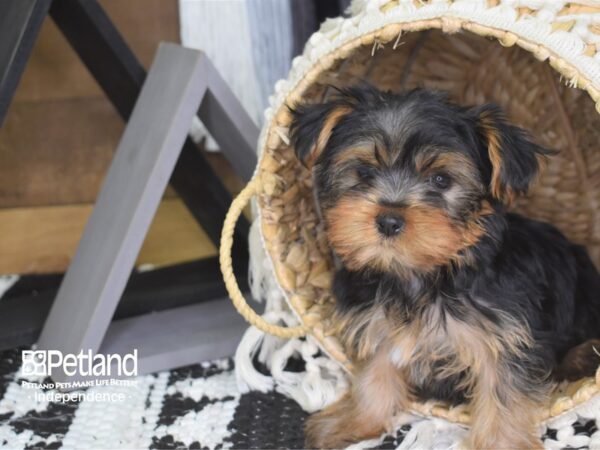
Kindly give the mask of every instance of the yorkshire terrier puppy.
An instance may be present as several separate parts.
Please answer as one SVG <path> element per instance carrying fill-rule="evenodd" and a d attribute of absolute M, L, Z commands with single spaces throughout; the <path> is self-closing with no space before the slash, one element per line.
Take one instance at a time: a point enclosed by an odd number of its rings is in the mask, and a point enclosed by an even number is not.
<path fill-rule="evenodd" d="M 518 196 L 527 192 L 549 151 L 534 143 L 525 131 L 508 123 L 502 112 L 494 104 L 468 108 L 451 103 L 443 94 L 420 89 L 402 94 L 384 93 L 366 85 L 342 90 L 324 103 L 292 107 L 291 137 L 297 157 L 313 172 L 316 196 L 326 228 L 328 239 L 340 266 L 333 283 L 340 337 L 357 368 L 351 389 L 342 399 L 307 420 L 306 447 L 341 448 L 359 440 L 381 436 L 413 401 L 435 399 L 455 404 L 466 402 L 470 407 L 472 423 L 465 448 L 543 448 L 536 427 L 536 416 L 553 383 L 553 371 L 572 379 L 592 374 L 600 361 L 593 351 L 600 338 L 600 276 L 583 247 L 572 244 L 553 226 L 507 212 L 507 206 Z"/>

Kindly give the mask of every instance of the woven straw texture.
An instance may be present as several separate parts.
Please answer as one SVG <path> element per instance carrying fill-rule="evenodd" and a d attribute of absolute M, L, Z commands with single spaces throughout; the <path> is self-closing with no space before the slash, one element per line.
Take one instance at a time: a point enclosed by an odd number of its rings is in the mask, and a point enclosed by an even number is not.
<path fill-rule="evenodd" d="M 320 102 L 329 95 L 328 85 L 347 86 L 364 79 L 381 88 L 397 91 L 418 86 L 447 90 L 459 104 L 477 104 L 492 101 L 502 106 L 513 122 L 531 131 L 541 144 L 560 150 L 560 154 L 550 159 L 544 173 L 530 195 L 517 203 L 514 209 L 528 216 L 553 223 L 575 242 L 585 245 L 596 264 L 600 268 L 600 5 L 596 2 L 464 0 L 460 1 L 389 1 L 354 1 L 352 18 L 329 20 L 310 40 L 303 56 L 295 60 L 290 78 L 277 84 L 259 144 L 260 160 L 255 177 L 228 218 L 223 233 L 222 263 L 226 282 L 240 312 L 260 329 L 286 338 L 308 333 L 316 337 L 325 351 L 352 372 L 352 365 L 336 337 L 336 324 L 329 319 L 333 301 L 330 291 L 332 260 L 324 231 L 315 209 L 310 174 L 295 158 L 288 139 L 289 113 L 286 106 L 300 102 Z M 302 325 L 288 330 L 264 322 L 250 313 L 236 288 L 227 255 L 236 216 L 247 199 L 257 193 L 263 241 L 279 284 Z M 600 369 L 595 377 L 559 387 L 539 420 L 556 416 L 588 400 L 600 391 Z M 462 406 L 449 409 L 443 404 L 413 404 L 417 413 L 442 417 L 456 422 L 469 423 L 468 411 Z"/>

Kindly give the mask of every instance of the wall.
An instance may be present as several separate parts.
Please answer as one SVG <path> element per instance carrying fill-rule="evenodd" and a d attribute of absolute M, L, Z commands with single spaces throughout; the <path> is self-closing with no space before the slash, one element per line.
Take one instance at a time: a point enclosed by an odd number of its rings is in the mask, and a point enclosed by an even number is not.
<path fill-rule="evenodd" d="M 0 135 L 0 273 L 36 273 L 61 272 L 65 270 L 74 251 L 124 127 L 124 123 L 49 17 L 44 23 L 30 59 L 16 92 Z M 214 254 L 215 248 L 172 191 L 168 189 L 138 260 L 138 264 L 164 265 Z M 179 42 L 179 32 L 177 0 L 100 0 L 101 4 L 145 67 L 149 67 L 158 44 L 161 40 Z"/>

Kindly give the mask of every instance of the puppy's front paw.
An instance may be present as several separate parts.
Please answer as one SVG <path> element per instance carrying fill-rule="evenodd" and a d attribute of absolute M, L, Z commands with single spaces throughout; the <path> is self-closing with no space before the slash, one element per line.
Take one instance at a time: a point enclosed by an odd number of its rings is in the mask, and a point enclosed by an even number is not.
<path fill-rule="evenodd" d="M 385 432 L 385 424 L 372 421 L 367 417 L 362 417 L 348 412 L 340 414 L 338 405 L 334 405 L 308 418 L 305 427 L 305 447 L 312 449 L 341 449 L 360 441 L 378 437 Z"/>
<path fill-rule="evenodd" d="M 333 417 L 326 413 L 322 412 L 313 415 L 308 418 L 305 427 L 305 440 L 304 447 L 310 449 L 339 449 L 344 448 L 353 443 L 349 435 L 345 433 L 348 431 L 340 419 Z"/>
<path fill-rule="evenodd" d="M 460 443 L 458 447 L 459 450 L 504 450 L 543 450 L 544 446 L 541 440 L 537 437 L 531 436 L 520 438 L 515 436 L 509 437 L 508 436 L 498 439 L 491 439 L 484 437 L 479 437 L 467 436 L 467 438 Z"/>

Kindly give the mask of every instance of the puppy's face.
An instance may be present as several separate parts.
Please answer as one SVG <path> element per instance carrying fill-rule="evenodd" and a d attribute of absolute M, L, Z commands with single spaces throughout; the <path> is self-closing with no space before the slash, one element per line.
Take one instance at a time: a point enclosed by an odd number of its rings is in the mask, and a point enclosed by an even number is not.
<path fill-rule="evenodd" d="M 317 196 L 326 225 L 330 244 L 348 269 L 357 270 L 369 268 L 387 272 L 427 272 L 453 261 L 460 262 L 468 248 L 473 247 L 486 232 L 483 218 L 494 213 L 494 205 L 510 202 L 514 196 L 526 191 L 538 171 L 538 156 L 546 151 L 533 144 L 522 130 L 508 124 L 499 110 L 491 105 L 469 110 L 449 103 L 442 94 L 419 90 L 400 95 L 384 93 L 365 86 L 344 91 L 326 103 L 295 107 L 291 133 L 297 156 L 309 168 L 314 168 Z"/>

